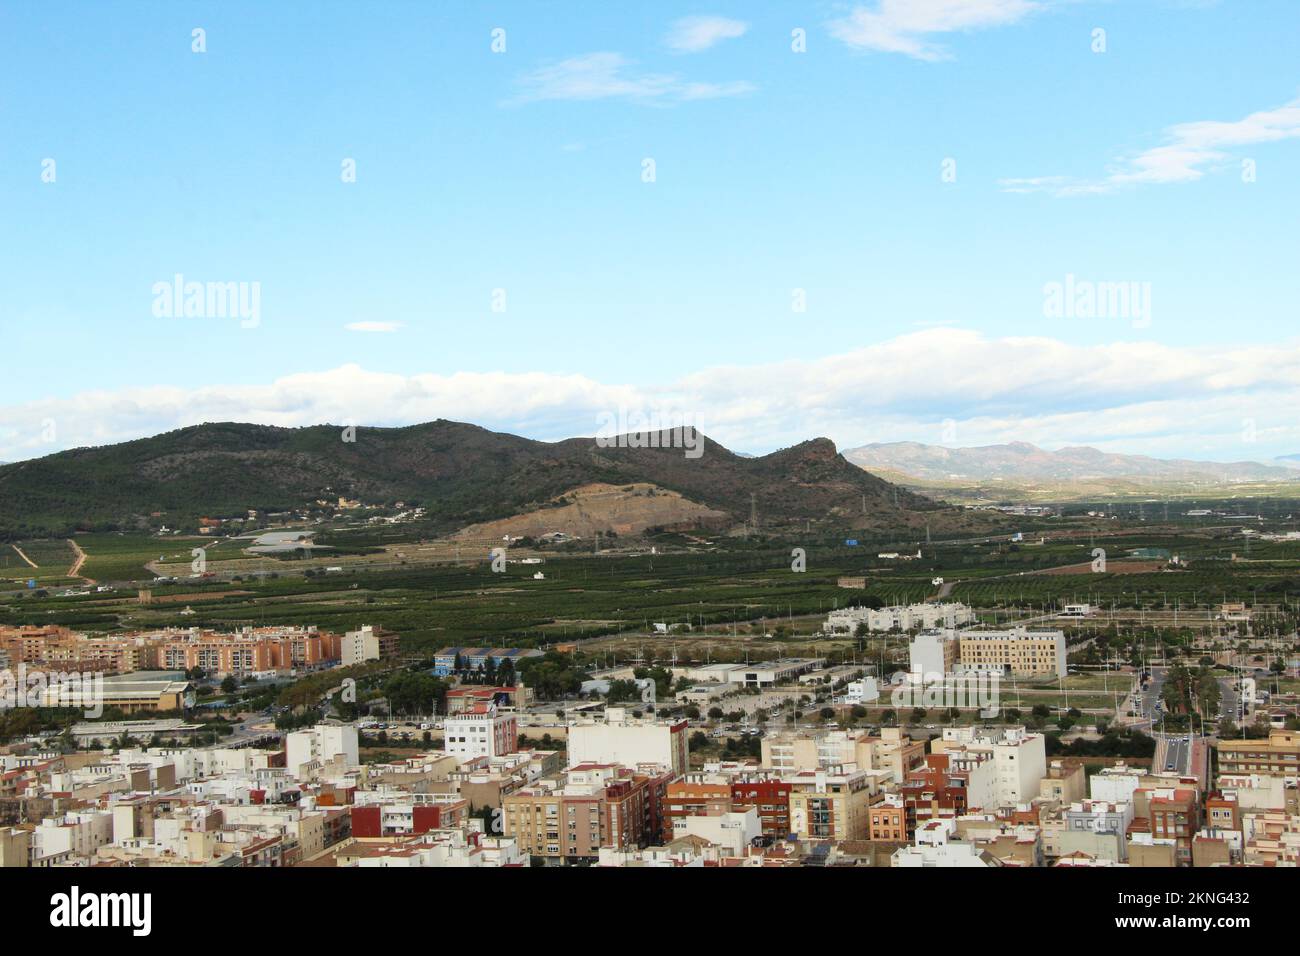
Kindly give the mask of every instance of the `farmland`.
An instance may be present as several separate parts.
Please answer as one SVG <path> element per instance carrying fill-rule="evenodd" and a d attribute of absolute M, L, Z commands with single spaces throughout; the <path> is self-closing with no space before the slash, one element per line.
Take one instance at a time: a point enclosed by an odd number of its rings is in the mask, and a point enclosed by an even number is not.
<path fill-rule="evenodd" d="M 715 641 L 719 654 L 733 636 L 760 656 L 853 649 L 853 639 L 829 641 L 818 632 L 825 613 L 854 599 L 895 603 L 935 598 L 935 575 L 951 583 L 951 598 L 973 604 L 989 624 L 1042 617 L 1063 603 L 1088 602 L 1103 608 L 1105 616 L 1180 614 L 1179 626 L 1210 628 L 1216 603 L 1235 600 L 1276 605 L 1279 625 L 1290 618 L 1300 598 L 1300 576 L 1292 569 L 1300 544 L 1280 547 L 1264 561 L 1247 563 L 1228 560 L 1234 545 L 1192 536 L 1177 542 L 1186 552 L 1203 554 L 1186 571 L 1073 575 L 1023 574 L 1022 570 L 1067 563 L 1088 548 L 1088 539 L 1057 540 L 1034 549 L 991 543 L 934 545 L 913 562 L 889 564 L 830 540 L 807 543 L 807 572 L 792 573 L 789 545 L 775 541 L 714 539 L 693 552 L 661 542 L 670 553 L 650 553 L 647 547 L 605 553 L 545 552 L 540 564 L 509 563 L 503 573 L 492 573 L 485 553 L 456 564 L 454 550 L 419 541 L 383 545 L 387 561 L 375 565 L 368 556 L 296 561 L 246 555 L 239 540 L 84 534 L 75 539 L 88 555 L 82 574 L 98 581 L 151 580 L 145 565 L 164 557 L 163 568 L 181 580 L 152 585 L 155 604 L 139 605 L 133 588 L 76 598 L 16 596 L 1 603 L 0 621 L 35 623 L 75 622 L 106 630 L 180 624 L 225 627 L 247 624 L 313 624 L 336 631 L 375 622 L 397 631 L 410 651 L 451 644 L 517 644 L 526 646 L 605 637 L 609 648 L 622 635 L 648 635 L 654 623 L 691 626 L 655 643 L 685 651 L 693 641 Z M 191 548 L 203 546 L 212 580 L 190 580 Z M 866 576 L 866 588 L 840 588 L 836 579 L 849 574 Z M 48 542 L 34 553 L 71 555 L 65 542 Z M 326 573 L 325 562 L 336 561 L 343 571 Z"/>

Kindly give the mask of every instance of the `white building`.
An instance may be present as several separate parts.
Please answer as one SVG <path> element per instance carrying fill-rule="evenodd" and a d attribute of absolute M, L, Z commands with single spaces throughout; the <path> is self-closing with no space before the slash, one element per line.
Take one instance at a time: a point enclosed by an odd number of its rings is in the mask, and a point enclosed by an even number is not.
<path fill-rule="evenodd" d="M 108 810 L 91 810 L 87 811 L 69 811 L 62 817 L 44 819 L 32 832 L 30 849 L 31 865 L 41 867 L 64 861 L 71 857 L 89 857 L 94 855 L 97 848 L 113 841 L 113 813 Z"/>
<path fill-rule="evenodd" d="M 1141 784 L 1141 776 L 1139 770 L 1121 765 L 1105 767 L 1095 773 L 1089 780 L 1089 791 L 1091 799 L 1098 802 L 1118 804 L 1131 802 L 1134 794 Z"/>
<path fill-rule="evenodd" d="M 300 778 L 304 775 L 304 767 L 308 768 L 307 773 L 321 764 L 340 758 L 348 766 L 359 765 L 359 738 L 357 729 L 354 725 L 332 724 L 322 724 L 310 729 L 288 734 L 286 738 L 286 766 L 289 773 Z"/>
<path fill-rule="evenodd" d="M 372 625 L 364 625 L 359 630 L 346 632 L 341 642 L 341 666 L 349 666 L 372 660 L 379 660 L 381 656 L 380 641 Z"/>
<path fill-rule="evenodd" d="M 742 812 L 729 812 L 712 815 L 688 816 L 675 819 L 673 823 L 673 839 L 689 836 L 694 836 L 704 839 L 722 848 L 724 855 L 740 856 L 753 841 L 762 835 L 762 828 L 756 808 L 751 807 Z"/>
<path fill-rule="evenodd" d="M 844 703 L 850 705 L 862 705 L 878 701 L 880 697 L 879 687 L 875 678 L 870 676 L 865 676 L 858 680 L 851 682 L 847 685 L 843 699 Z"/>
<path fill-rule="evenodd" d="M 909 644 L 909 665 L 911 674 L 920 674 L 922 680 L 927 679 L 927 675 L 945 675 L 951 672 L 957 660 L 957 643 L 951 631 L 927 630 L 916 635 Z"/>
<path fill-rule="evenodd" d="M 1040 785 L 1047 773 L 1044 735 L 1028 733 L 1024 727 L 1009 728 L 1001 732 L 986 733 L 982 729 L 971 727 L 944 728 L 943 735 L 932 744 L 932 752 L 947 752 L 958 766 L 957 754 L 972 756 L 992 764 L 992 805 L 997 807 L 1016 806 L 1029 803 L 1039 795 Z"/>
<path fill-rule="evenodd" d="M 361 868 L 490 868 L 506 866 L 517 867 L 527 865 L 528 855 L 522 852 L 513 838 L 479 836 L 472 839 L 464 831 L 444 829 L 427 832 L 418 841 L 392 846 L 378 846 L 353 859 L 349 865 Z"/>
<path fill-rule="evenodd" d="M 607 707 L 604 719 L 588 718 L 570 722 L 568 728 L 568 766 L 572 768 L 584 764 L 618 764 L 630 767 L 647 764 L 669 767 L 678 774 L 687 770 L 687 721 L 666 722 L 633 719 L 625 708 Z"/>
<path fill-rule="evenodd" d="M 516 716 L 512 713 L 500 713 L 493 707 L 481 705 L 471 710 L 447 717 L 444 726 L 444 751 L 463 762 L 482 757 L 493 758 L 516 752 L 518 743 L 518 728 Z"/>
<path fill-rule="evenodd" d="M 954 602 L 939 603 L 935 602 L 885 607 L 880 609 L 862 608 L 845 608 L 832 611 L 823 626 L 823 632 L 830 634 L 853 634 L 860 624 L 865 623 L 870 632 L 887 632 L 895 629 L 905 631 L 921 628 L 956 627 L 972 622 L 975 618 L 971 608 L 963 604 Z"/>
<path fill-rule="evenodd" d="M 955 841 L 955 822 L 949 819 L 936 819 L 918 826 L 914 845 L 900 849 L 891 856 L 891 866 L 902 868 L 968 868 L 997 866 L 996 860 L 974 844 Z"/>

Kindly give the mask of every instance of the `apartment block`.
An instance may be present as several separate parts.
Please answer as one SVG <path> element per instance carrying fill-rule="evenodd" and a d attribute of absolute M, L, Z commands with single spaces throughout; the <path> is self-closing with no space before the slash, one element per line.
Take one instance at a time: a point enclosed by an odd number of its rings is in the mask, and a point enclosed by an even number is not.
<path fill-rule="evenodd" d="M 522 851 L 556 862 L 567 862 L 598 859 L 602 847 L 617 849 L 643 846 L 655 838 L 649 802 L 649 778 L 619 766 L 584 764 L 567 771 L 562 781 L 542 781 L 503 798 L 504 834 L 516 840 Z"/>
<path fill-rule="evenodd" d="M 880 795 L 883 774 L 867 771 L 838 774 L 818 770 L 801 772 L 788 779 L 791 784 L 790 803 L 791 832 L 805 839 L 820 840 L 867 840 L 870 832 L 869 809 Z"/>
<path fill-rule="evenodd" d="M 478 704 L 475 708 L 447 717 L 444 724 L 444 750 L 463 762 L 481 757 L 499 757 L 516 751 L 518 740 L 518 722 L 514 713 L 498 712 L 494 706 Z"/>
<path fill-rule="evenodd" d="M 1282 778 L 1289 787 L 1300 785 L 1300 731 L 1271 730 L 1266 740 L 1249 739 L 1243 740 L 1220 740 L 1217 745 L 1220 775 L 1245 775 L 1256 774 Z"/>
<path fill-rule="evenodd" d="M 867 608 L 845 608 L 831 611 L 823 627 L 823 632 L 829 634 L 854 634 L 860 625 L 865 624 L 870 632 L 906 631 L 918 628 L 954 628 L 974 621 L 974 613 L 967 605 L 953 602 L 935 602 L 892 606 L 877 609 Z"/>
<path fill-rule="evenodd" d="M 670 769 L 675 774 L 683 774 L 688 768 L 688 720 L 662 721 L 651 719 L 635 719 L 626 708 L 607 707 L 603 718 L 585 718 L 569 722 L 567 738 L 570 767 L 585 763 L 635 765 L 656 765 Z"/>

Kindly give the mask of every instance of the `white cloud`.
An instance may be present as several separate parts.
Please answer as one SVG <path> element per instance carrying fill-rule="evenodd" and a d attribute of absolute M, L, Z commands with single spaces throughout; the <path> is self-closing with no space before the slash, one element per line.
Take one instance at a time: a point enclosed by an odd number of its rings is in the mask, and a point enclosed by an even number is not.
<path fill-rule="evenodd" d="M 738 38 L 744 35 L 748 28 L 748 24 L 742 21 L 716 16 L 689 16 L 673 22 L 665 39 L 666 46 L 678 52 L 691 53 L 704 51 L 724 40 Z"/>
<path fill-rule="evenodd" d="M 943 421 L 956 420 L 962 445 L 1022 439 L 1044 445 L 1091 444 L 1118 451 L 1231 459 L 1260 459 L 1300 451 L 1300 426 L 1288 412 L 1300 405 L 1300 341 L 1236 349 L 1175 347 L 1146 341 L 1082 347 L 1046 337 L 989 338 L 975 331 L 948 327 L 918 331 L 840 355 L 748 367 L 716 366 L 655 387 L 639 387 L 574 375 L 490 372 L 402 375 L 369 371 L 355 365 L 287 376 L 265 385 L 126 388 L 0 407 L 0 460 L 14 461 L 76 446 L 127 440 L 206 421 L 242 421 L 287 426 L 348 422 L 394 426 L 447 417 L 545 440 L 595 434 L 601 412 L 662 409 L 689 414 L 706 433 L 732 448 L 760 453 L 823 434 L 844 448 L 873 441 L 910 440 L 939 443 Z M 1260 441 L 1242 442 L 1244 420 L 1253 419 Z M 48 421 L 55 425 L 56 441 L 41 440 Z"/>
<path fill-rule="evenodd" d="M 349 331 L 368 333 L 390 333 L 395 332 L 403 327 L 403 323 L 390 321 L 360 321 L 347 324 L 344 328 Z"/>
<path fill-rule="evenodd" d="M 1245 146 L 1266 144 L 1300 137 L 1300 98 L 1277 108 L 1253 113 L 1238 121 L 1205 121 L 1177 124 L 1163 131 L 1163 143 L 1117 161 L 1105 177 L 1093 180 L 1073 180 L 1059 176 L 999 180 L 1007 192 L 1051 192 L 1060 196 L 1107 193 L 1127 186 L 1195 182 L 1216 169 L 1230 166 L 1234 157 L 1230 150 Z"/>
<path fill-rule="evenodd" d="M 933 41 L 932 36 L 1012 24 L 1044 7 L 1038 0 L 878 0 L 873 6 L 857 6 L 845 17 L 832 22 L 829 26 L 832 35 L 855 49 L 899 53 L 922 60 L 933 61 L 952 58 L 943 46 Z"/>
<path fill-rule="evenodd" d="M 743 81 L 717 83 L 685 80 L 677 74 L 645 73 L 632 69 L 629 61 L 620 54 L 612 52 L 597 52 L 573 57 L 538 69 L 519 79 L 520 94 L 511 102 L 520 103 L 543 101 L 592 101 L 606 99 L 622 99 L 645 103 L 668 103 L 738 96 L 754 91 L 754 84 Z"/>

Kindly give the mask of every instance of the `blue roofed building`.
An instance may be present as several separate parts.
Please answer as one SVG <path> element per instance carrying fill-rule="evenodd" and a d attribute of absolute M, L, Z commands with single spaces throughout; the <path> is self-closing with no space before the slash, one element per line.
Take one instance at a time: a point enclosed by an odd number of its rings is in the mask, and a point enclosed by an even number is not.
<path fill-rule="evenodd" d="M 483 647 L 446 647 L 435 653 L 433 673 L 439 676 L 446 676 L 454 671 L 457 656 L 461 658 L 462 666 L 472 670 L 486 665 L 490 659 L 497 668 L 506 660 L 510 660 L 516 668 L 523 659 L 534 658 L 543 656 L 543 652 L 534 649 Z"/>

